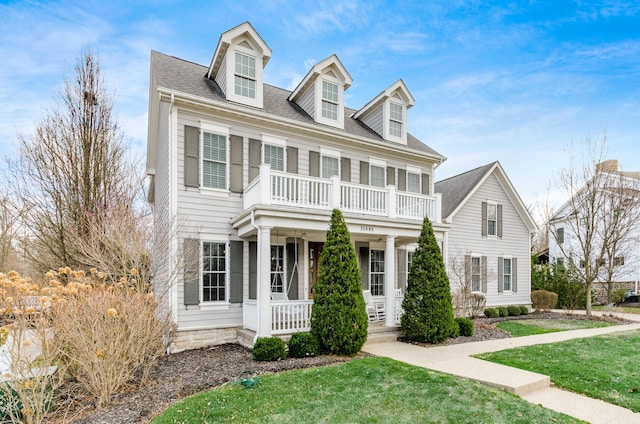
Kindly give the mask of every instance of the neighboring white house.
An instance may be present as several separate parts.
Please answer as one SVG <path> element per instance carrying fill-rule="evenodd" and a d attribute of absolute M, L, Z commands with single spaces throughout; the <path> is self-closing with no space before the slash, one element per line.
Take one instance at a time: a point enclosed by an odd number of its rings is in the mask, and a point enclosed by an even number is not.
<path fill-rule="evenodd" d="M 147 172 L 151 180 L 147 198 L 153 207 L 156 238 L 159 249 L 154 260 L 161 266 L 154 277 L 154 288 L 172 314 L 178 330 L 174 350 L 235 341 L 239 329 L 254 331 L 257 337 L 308 330 L 320 254 L 333 207 L 342 210 L 360 263 L 363 290 L 370 290 L 374 300 L 386 308 L 385 324 L 392 327 L 396 322 L 397 290 L 405 287 L 407 271 L 424 216 L 428 216 L 444 253 L 447 248 L 447 235 L 453 225 L 441 221 L 442 195 L 434 191 L 434 170 L 445 158 L 407 132 L 408 112 L 415 100 L 402 80 L 396 81 L 357 111 L 344 106 L 344 94 L 353 79 L 335 54 L 315 64 L 292 92 L 263 83 L 263 70 L 272 55 L 271 49 L 247 21 L 221 35 L 209 66 L 203 66 L 154 51 L 151 55 Z M 520 303 L 529 303 L 524 276 L 519 275 L 523 295 L 512 298 Z"/>
<path fill-rule="evenodd" d="M 514 304 L 525 305 L 530 304 L 531 272 L 531 237 L 536 231 L 536 224 L 498 161 L 489 164 L 435 183 L 435 192 L 442 195 L 442 222 L 450 225 L 448 235 L 447 252 L 448 258 L 447 265 L 452 291 L 467 284 L 474 293 L 485 294 L 487 306 L 510 305 Z"/>
<path fill-rule="evenodd" d="M 586 266 L 590 266 L 593 274 L 597 274 L 596 284 L 591 288 L 595 293 L 595 303 L 606 302 L 606 284 L 608 271 L 610 270 L 614 289 L 623 289 L 638 293 L 638 280 L 640 276 L 640 213 L 638 201 L 640 186 L 640 172 L 626 172 L 618 170 L 618 160 L 608 160 L 596 165 L 595 171 L 584 187 L 576 187 L 576 194 L 558 209 L 549 222 L 549 261 L 563 265 L 569 269 L 573 269 L 578 278 L 582 278 Z M 612 221 L 623 222 L 623 231 L 630 230 L 618 243 L 617 247 L 610 252 L 601 253 L 604 238 L 608 237 L 605 229 Z M 615 216 L 618 212 L 610 210 L 620 202 L 617 192 L 623 195 L 623 201 L 630 201 L 636 207 L 627 211 L 624 216 Z M 591 251 L 586 255 L 582 247 L 588 243 L 579 241 L 578 234 L 584 240 L 587 236 L 590 240 Z M 596 185 L 595 190 L 587 186 Z M 592 198 L 592 193 L 598 194 Z"/>

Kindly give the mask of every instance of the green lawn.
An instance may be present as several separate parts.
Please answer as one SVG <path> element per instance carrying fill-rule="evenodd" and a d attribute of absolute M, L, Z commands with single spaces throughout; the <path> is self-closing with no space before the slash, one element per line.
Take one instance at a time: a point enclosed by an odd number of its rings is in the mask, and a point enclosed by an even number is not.
<path fill-rule="evenodd" d="M 595 311 L 616 312 L 622 313 L 639 314 L 640 314 L 640 308 L 634 307 L 624 307 L 612 306 L 614 307 L 608 306 L 604 306 L 598 305 L 600 306 L 594 306 L 591 308 Z"/>
<path fill-rule="evenodd" d="M 579 329 L 602 327 L 617 325 L 612 323 L 590 320 L 560 319 L 529 319 L 531 320 L 504 321 L 497 323 L 496 326 L 512 335 L 513 337 L 517 337 L 556 332 Z"/>
<path fill-rule="evenodd" d="M 552 422 L 556 423 L 581 422 L 572 418 L 527 402 L 511 394 L 472 382 L 388 359 L 376 357 L 357 359 L 344 364 L 262 376 L 260 384 L 252 388 L 245 388 L 235 383 L 193 396 L 177 403 L 153 420 L 152 424 L 169 423 L 367 423 L 513 423 Z"/>
<path fill-rule="evenodd" d="M 623 333 L 576 339 L 563 342 L 510 349 L 498 352 L 476 355 L 482 359 L 539 373 L 549 375 L 553 383 L 560 387 L 630 409 L 640 413 L 640 331 L 629 331 Z"/>

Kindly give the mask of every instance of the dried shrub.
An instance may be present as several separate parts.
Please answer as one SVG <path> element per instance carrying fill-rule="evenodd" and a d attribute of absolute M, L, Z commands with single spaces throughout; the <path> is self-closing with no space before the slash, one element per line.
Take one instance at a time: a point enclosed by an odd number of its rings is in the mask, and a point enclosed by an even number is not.
<path fill-rule="evenodd" d="M 538 311 L 548 311 L 555 308 L 557 306 L 558 298 L 558 294 L 545 290 L 536 290 L 531 292 L 532 307 Z"/>
<path fill-rule="evenodd" d="M 484 309 L 486 305 L 486 298 L 484 294 L 478 293 L 473 293 L 469 298 L 469 304 L 470 318 L 476 318 L 482 315 Z"/>

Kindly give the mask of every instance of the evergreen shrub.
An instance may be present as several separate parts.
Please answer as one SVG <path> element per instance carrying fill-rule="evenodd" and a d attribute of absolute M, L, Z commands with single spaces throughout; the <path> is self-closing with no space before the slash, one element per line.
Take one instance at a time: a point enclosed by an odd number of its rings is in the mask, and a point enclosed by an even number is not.
<path fill-rule="evenodd" d="M 455 318 L 455 319 L 459 327 L 459 335 L 462 336 L 473 336 L 474 332 L 474 324 L 472 320 L 467 318 L 461 317 Z"/>
<path fill-rule="evenodd" d="M 498 309 L 499 315 L 500 317 L 504 317 L 508 316 L 508 310 L 506 306 L 499 306 Z"/>
<path fill-rule="evenodd" d="M 484 311 L 484 315 L 489 318 L 495 318 L 499 317 L 499 312 L 497 308 L 496 308 L 490 307 L 492 308 L 485 308 Z"/>
<path fill-rule="evenodd" d="M 507 308 L 509 317 L 510 316 L 517 316 L 521 315 L 521 310 L 519 306 L 517 305 L 509 305 Z"/>
<path fill-rule="evenodd" d="M 320 348 L 318 341 L 311 333 L 296 333 L 291 336 L 288 345 L 288 351 L 289 357 L 299 358 L 314 357 L 319 354 Z"/>
<path fill-rule="evenodd" d="M 265 337 L 257 339 L 253 349 L 253 359 L 257 361 L 273 361 L 286 358 L 286 346 L 284 341 L 278 337 L 273 336 L 271 337 Z"/>
<path fill-rule="evenodd" d="M 529 308 L 527 306 L 523 305 L 520 306 L 520 311 L 521 315 L 528 315 L 529 313 Z"/>

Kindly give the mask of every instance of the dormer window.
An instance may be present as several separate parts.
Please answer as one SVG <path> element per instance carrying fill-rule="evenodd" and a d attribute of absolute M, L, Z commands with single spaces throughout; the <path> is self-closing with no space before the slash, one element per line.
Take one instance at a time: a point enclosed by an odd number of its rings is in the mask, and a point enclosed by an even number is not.
<path fill-rule="evenodd" d="M 403 106 L 396 103 L 390 102 L 389 127 L 389 132 L 391 136 L 398 137 L 402 137 L 403 133 Z"/>
<path fill-rule="evenodd" d="M 327 81 L 322 81 L 322 116 L 327 119 L 336 120 L 338 119 L 338 108 L 339 104 L 338 85 Z"/>
<path fill-rule="evenodd" d="M 235 51 L 235 94 L 237 95 L 254 99 L 256 98 L 256 61 L 254 57 Z"/>

